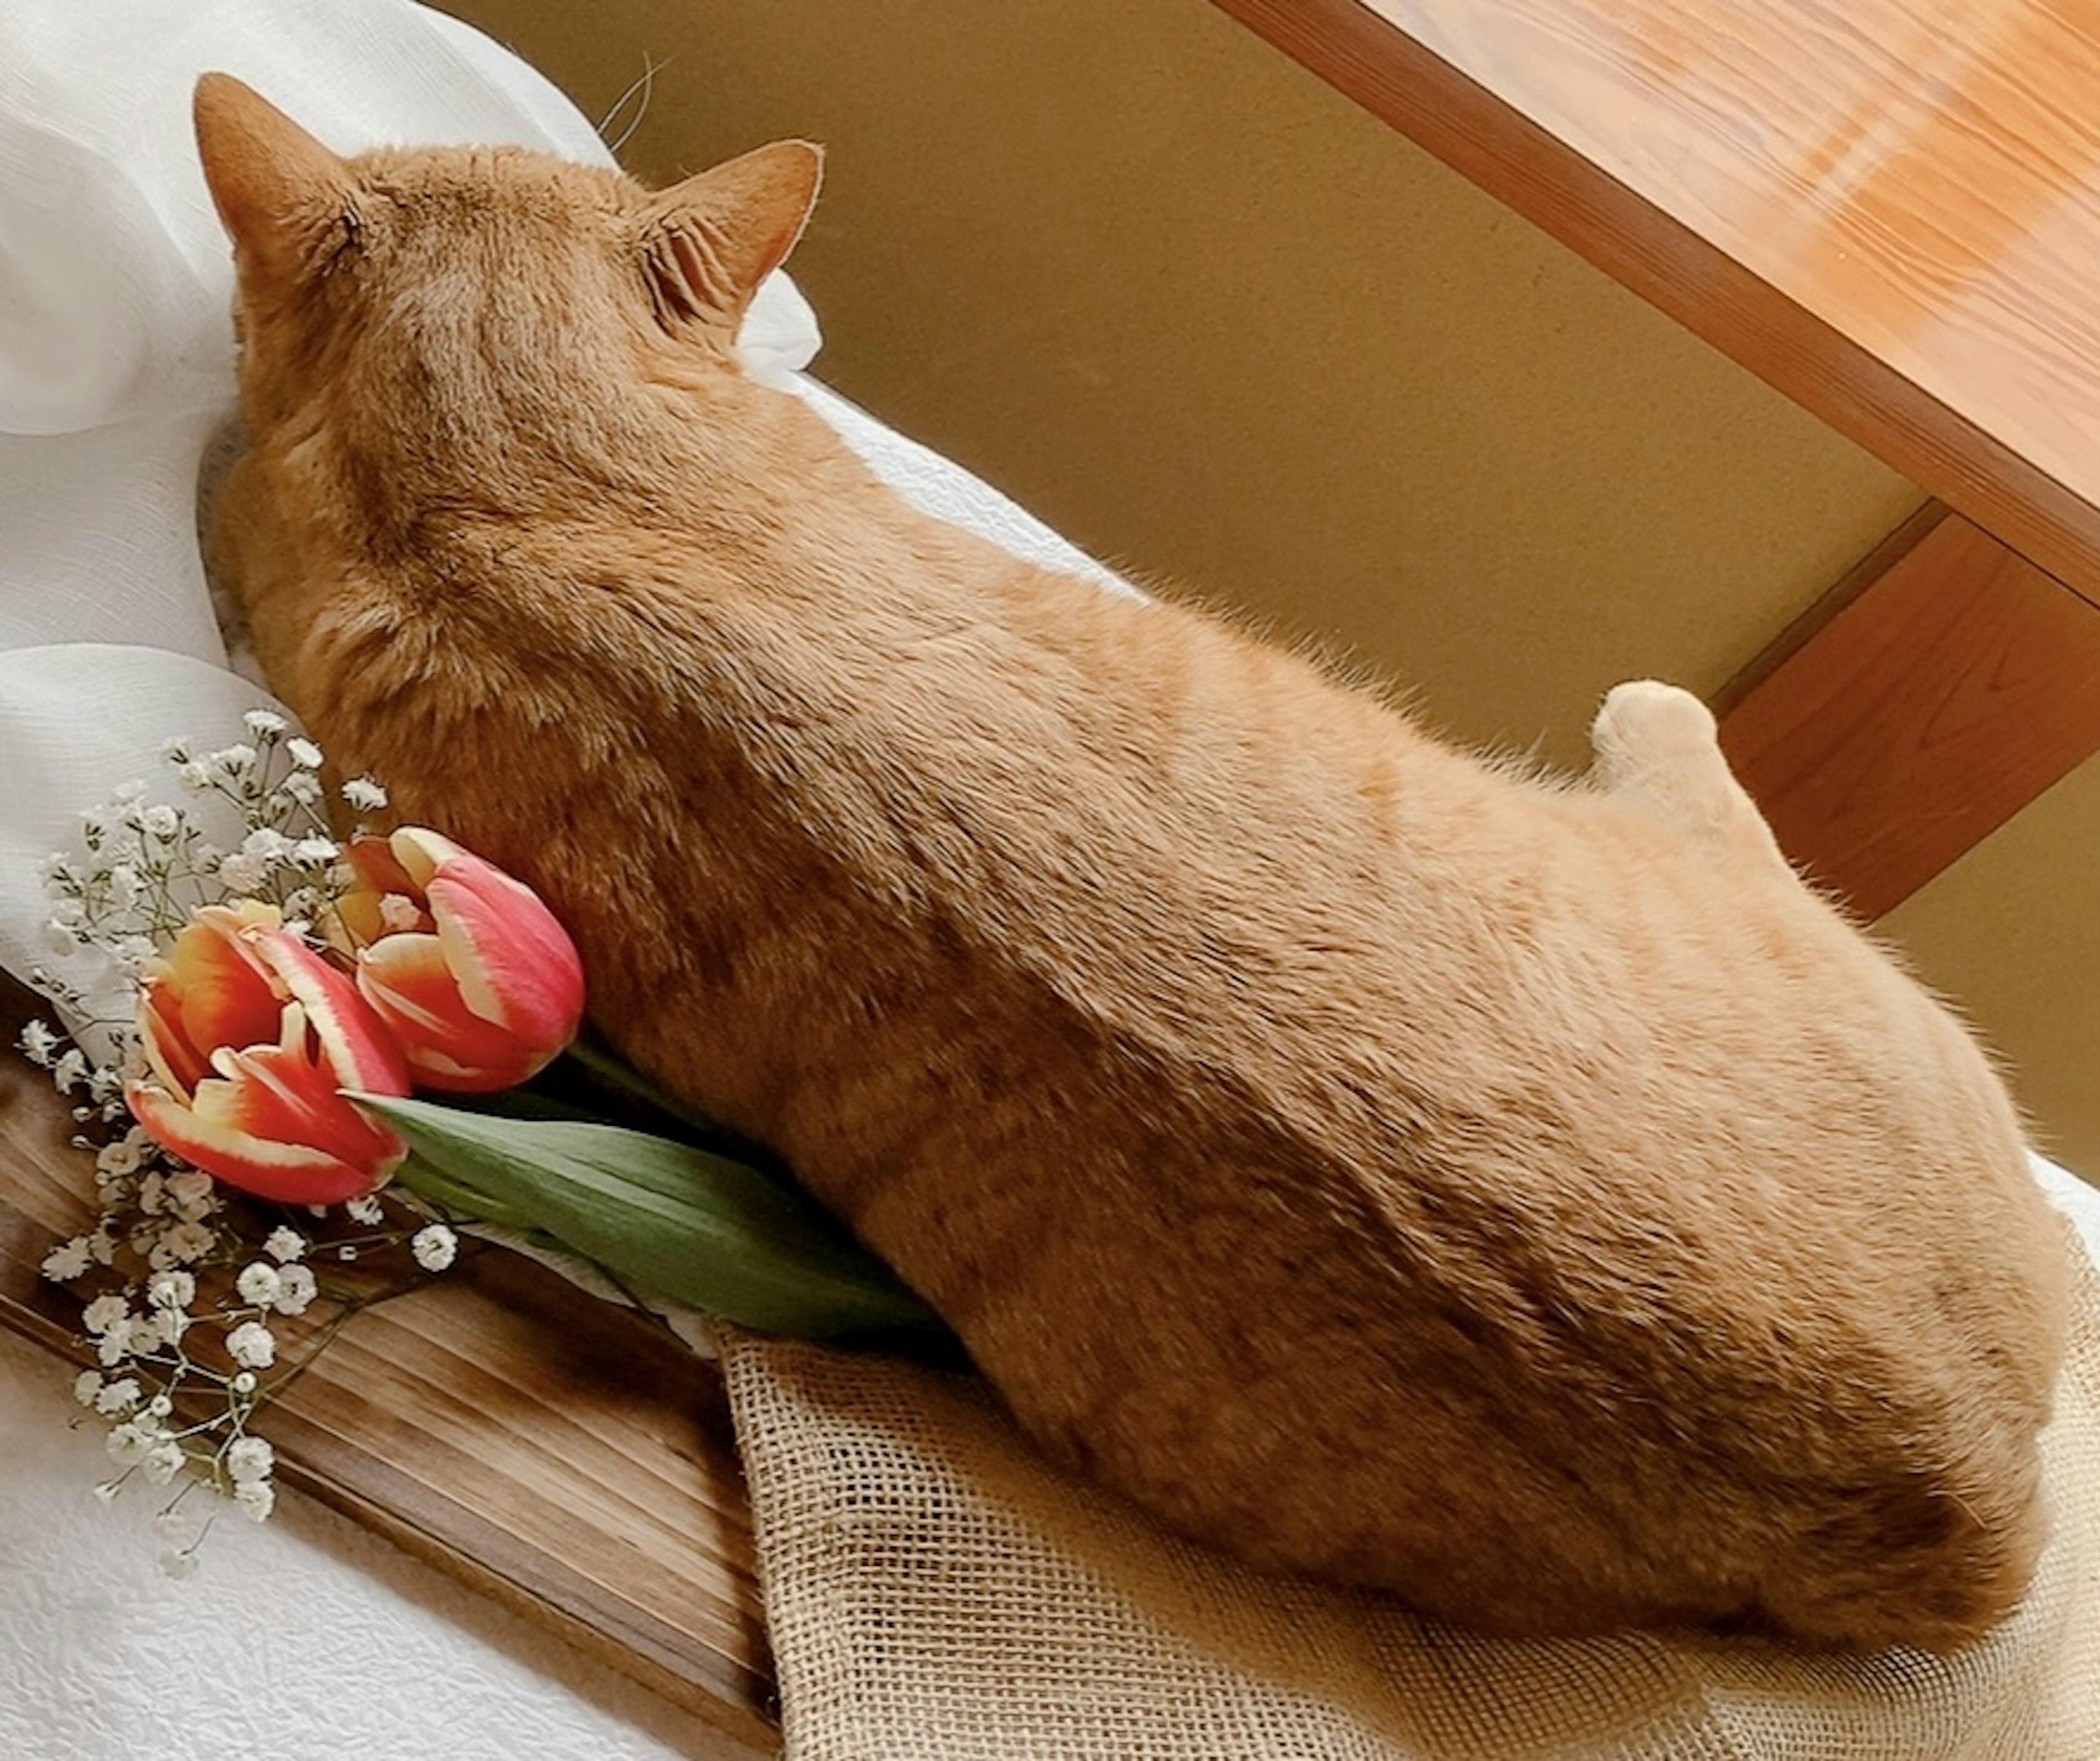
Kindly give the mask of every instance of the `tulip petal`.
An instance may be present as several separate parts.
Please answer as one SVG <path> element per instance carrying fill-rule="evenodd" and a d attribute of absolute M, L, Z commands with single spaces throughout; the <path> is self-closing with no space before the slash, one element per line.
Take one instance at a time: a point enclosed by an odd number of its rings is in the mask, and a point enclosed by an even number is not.
<path fill-rule="evenodd" d="M 490 1092 L 518 1085 L 544 1067 L 567 1041 L 532 1044 L 468 1010 L 438 936 L 400 933 L 387 936 L 360 955 L 356 981 L 361 996 L 392 1032 L 404 1052 L 410 1070 L 426 1085 L 457 1092 Z"/>
<path fill-rule="evenodd" d="M 574 1037 L 581 1014 L 585 979 L 573 943 L 554 916 L 532 890 L 481 860 L 463 854 L 430 883 L 428 896 L 438 935 L 469 1009 L 534 1043 L 561 1046 Z"/>
<path fill-rule="evenodd" d="M 355 1165 L 328 1152 L 299 1145 L 269 1142 L 197 1116 L 192 1109 L 154 1085 L 135 1081 L 126 1085 L 126 1099 L 134 1116 L 150 1136 L 216 1178 L 262 1198 L 295 1204 L 333 1204 L 369 1192 L 385 1183 L 405 1157 L 405 1150 L 375 1165 Z"/>
<path fill-rule="evenodd" d="M 411 1085 L 406 1060 L 382 1023 L 376 1019 L 354 983 L 296 936 L 285 931 L 257 929 L 245 932 L 244 944 L 276 980 L 284 996 L 298 1003 L 333 1077 L 333 1087 L 405 1095 Z M 271 1032 L 227 1043 L 240 1045 L 278 1039 L 277 1024 L 273 1020 Z"/>
<path fill-rule="evenodd" d="M 245 1044 L 275 1037 L 280 1002 L 267 973 L 249 954 L 246 940 L 250 934 L 277 931 L 281 918 L 275 908 L 254 900 L 243 900 L 234 905 L 205 906 L 181 932 L 153 976 L 164 994 L 162 1010 L 170 1026 L 178 1025 L 188 1046 L 198 1051 L 220 1044 Z"/>

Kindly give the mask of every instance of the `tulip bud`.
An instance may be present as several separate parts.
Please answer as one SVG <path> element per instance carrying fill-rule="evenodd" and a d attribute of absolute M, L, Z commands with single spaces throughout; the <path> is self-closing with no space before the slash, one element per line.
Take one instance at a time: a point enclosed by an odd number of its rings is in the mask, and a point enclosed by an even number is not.
<path fill-rule="evenodd" d="M 342 1090 L 402 1096 L 410 1090 L 404 1059 L 349 980 L 283 927 L 276 909 L 254 900 L 201 908 L 164 958 L 148 966 L 137 1020 L 148 1074 L 126 1083 L 126 1098 L 135 1119 L 159 1142 L 229 1185 L 284 1203 L 332 1204 L 368 1192 L 385 1183 L 407 1155 L 402 1138 L 342 1098 Z"/>
<path fill-rule="evenodd" d="M 408 826 L 386 839 L 357 839 L 346 853 L 360 882 L 338 905 L 338 922 L 357 947 L 356 988 L 395 1036 L 419 1085 L 464 1094 L 490 1092 L 520 1084 L 557 1056 L 575 1037 L 583 1010 L 584 980 L 580 958 L 567 932 L 535 893 L 505 873 L 434 831 Z"/>

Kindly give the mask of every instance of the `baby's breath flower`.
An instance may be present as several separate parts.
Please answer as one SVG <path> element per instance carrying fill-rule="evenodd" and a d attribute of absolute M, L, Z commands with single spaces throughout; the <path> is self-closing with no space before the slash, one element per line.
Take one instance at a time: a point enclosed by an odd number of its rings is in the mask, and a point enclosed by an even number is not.
<path fill-rule="evenodd" d="M 424 1270 L 434 1273 L 443 1271 L 453 1263 L 457 1253 L 457 1239 L 453 1230 L 442 1223 L 433 1223 L 416 1232 L 410 1244 L 415 1259 Z"/>
<path fill-rule="evenodd" d="M 227 1335 L 226 1349 L 236 1363 L 251 1369 L 268 1368 L 275 1361 L 276 1349 L 276 1337 L 267 1327 L 257 1321 L 242 1323 Z"/>
<path fill-rule="evenodd" d="M 127 1376 L 104 1385 L 95 1397 L 95 1409 L 104 1416 L 117 1417 L 126 1414 L 139 1403 L 141 1389 L 137 1380 Z"/>
<path fill-rule="evenodd" d="M 332 862 L 338 853 L 338 846 L 331 839 L 323 837 L 310 837 L 298 841 L 292 847 L 289 854 L 292 860 L 299 864 L 315 866 Z"/>
<path fill-rule="evenodd" d="M 179 1544 L 191 1539 L 196 1530 L 196 1521 L 187 1512 L 170 1508 L 153 1517 L 152 1526 L 157 1538 L 169 1543 Z"/>
<path fill-rule="evenodd" d="M 192 791 L 200 792 L 210 787 L 212 781 L 211 771 L 204 762 L 192 759 L 185 759 L 176 763 L 174 767 L 179 780 Z"/>
<path fill-rule="evenodd" d="M 16 1043 L 24 1054 L 34 1065 L 48 1069 L 57 1060 L 59 1038 L 49 1025 L 40 1019 L 33 1019 L 24 1025 Z"/>
<path fill-rule="evenodd" d="M 121 1295 L 108 1293 L 95 1298 L 85 1306 L 82 1319 L 83 1328 L 91 1335 L 99 1335 L 117 1322 L 129 1318 L 129 1305 Z"/>
<path fill-rule="evenodd" d="M 168 1270 L 155 1273 L 148 1283 L 148 1300 L 157 1310 L 187 1310 L 196 1298 L 196 1288 L 194 1275 L 184 1270 Z"/>
<path fill-rule="evenodd" d="M 132 1319 L 126 1318 L 112 1322 L 102 1332 L 97 1343 L 97 1359 L 106 1368 L 112 1368 L 126 1358 L 133 1354 L 133 1340 L 138 1327 Z"/>
<path fill-rule="evenodd" d="M 167 1576 L 176 1580 L 184 1579 L 194 1575 L 198 1568 L 199 1561 L 195 1547 L 164 1551 L 158 1556 L 159 1569 Z"/>
<path fill-rule="evenodd" d="M 323 762 L 323 755 L 320 748 L 311 741 L 299 737 L 295 737 L 287 742 L 286 751 L 293 764 L 306 771 L 319 770 Z"/>
<path fill-rule="evenodd" d="M 379 1200 L 368 1194 L 347 1200 L 344 1208 L 353 1221 L 368 1226 L 373 1226 L 383 1222 L 385 1215 L 383 1206 Z"/>
<path fill-rule="evenodd" d="M 253 1436 L 242 1436 L 229 1444 L 225 1452 L 224 1463 L 227 1475 L 237 1484 L 252 1483 L 267 1479 L 274 1469 L 274 1449 L 266 1438 Z"/>
<path fill-rule="evenodd" d="M 103 1378 L 98 1371 L 83 1369 L 77 1376 L 73 1386 L 73 1395 L 77 1402 L 85 1407 L 95 1404 L 103 1385 Z"/>
<path fill-rule="evenodd" d="M 263 741 L 287 733 L 289 725 L 284 717 L 271 711 L 258 707 L 246 711 L 243 717 L 244 724 L 253 738 Z M 306 742 L 294 741 L 294 746 Z"/>
<path fill-rule="evenodd" d="M 387 792 L 376 780 L 367 775 L 346 781 L 342 786 L 341 792 L 346 803 L 360 811 L 374 811 L 386 807 L 388 803 Z"/>
<path fill-rule="evenodd" d="M 171 1440 L 163 1440 L 153 1445 L 146 1455 L 142 1466 L 150 1482 L 158 1485 L 167 1484 L 182 1468 L 186 1459 L 181 1444 Z"/>
<path fill-rule="evenodd" d="M 297 1231 L 286 1226 L 278 1226 L 264 1239 L 264 1250 L 280 1262 L 295 1261 L 302 1258 L 307 1250 L 307 1242 Z"/>
<path fill-rule="evenodd" d="M 157 804 L 146 808 L 142 817 L 142 829 L 154 839 L 165 842 L 174 838 L 181 828 L 182 819 L 175 809 L 165 804 Z"/>
<path fill-rule="evenodd" d="M 258 755 L 254 748 L 243 742 L 236 742 L 207 755 L 206 762 L 212 771 L 230 781 L 238 781 L 248 777 L 254 768 Z"/>
<path fill-rule="evenodd" d="M 91 1262 L 91 1253 L 86 1237 L 76 1237 L 50 1252 L 42 1261 L 41 1269 L 45 1277 L 58 1283 L 68 1283 L 84 1275 Z"/>
<path fill-rule="evenodd" d="M 317 1282 L 314 1273 L 304 1264 L 286 1263 L 277 1269 L 278 1290 L 270 1305 L 279 1314 L 293 1317 L 302 1314 L 317 1294 Z"/>
<path fill-rule="evenodd" d="M 165 1255 L 167 1263 L 178 1265 L 194 1262 L 210 1253 L 215 1244 L 214 1232 L 200 1222 L 184 1221 L 164 1231 L 154 1252 L 156 1256 Z"/>
<path fill-rule="evenodd" d="M 225 856 L 218 864 L 217 878 L 232 892 L 245 895 L 254 892 L 262 886 L 267 877 L 268 865 L 261 859 L 240 852 Z"/>
<path fill-rule="evenodd" d="M 274 1486 L 266 1479 L 239 1482 L 235 1486 L 232 1495 L 234 1503 L 249 1520 L 258 1523 L 266 1520 L 273 1510 L 276 1494 Z"/>
<path fill-rule="evenodd" d="M 243 1301 L 255 1306 L 267 1308 L 274 1305 L 282 1292 L 282 1283 L 277 1268 L 264 1261 L 258 1261 L 249 1263 L 240 1274 L 236 1281 L 236 1289 Z"/>
<path fill-rule="evenodd" d="M 143 1461 L 153 1446 L 154 1439 L 151 1433 L 135 1422 L 126 1422 L 114 1428 L 106 1441 L 105 1447 L 109 1457 L 121 1467 L 135 1467 Z"/>
<path fill-rule="evenodd" d="M 379 913 L 382 929 L 390 931 L 414 931 L 422 922 L 422 914 L 412 900 L 403 895 L 388 892 L 381 898 Z"/>
<path fill-rule="evenodd" d="M 229 1385 L 235 1394 L 244 1395 L 253 1394 L 257 1386 L 257 1379 L 251 1371 L 242 1370 L 232 1377 Z"/>
<path fill-rule="evenodd" d="M 311 807 L 320 802 L 323 792 L 320 781 L 310 771 L 295 770 L 286 776 L 278 786 L 281 794 L 300 806 Z"/>
<path fill-rule="evenodd" d="M 67 1050 L 50 1068 L 54 1086 L 62 1094 L 85 1083 L 88 1076 L 90 1068 L 84 1052 L 76 1047 Z"/>

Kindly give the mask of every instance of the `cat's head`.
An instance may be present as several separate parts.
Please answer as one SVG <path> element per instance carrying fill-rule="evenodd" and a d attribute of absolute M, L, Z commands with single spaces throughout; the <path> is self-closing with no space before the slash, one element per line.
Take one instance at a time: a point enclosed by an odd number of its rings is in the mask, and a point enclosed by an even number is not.
<path fill-rule="evenodd" d="M 298 385 L 321 377 L 412 393 L 420 376 L 514 373 L 578 387 L 600 375 L 626 377 L 663 351 L 727 362 L 739 324 L 761 280 L 785 258 L 806 222 L 820 178 L 821 152 L 805 142 L 778 142 L 655 193 L 621 174 L 515 148 L 382 148 L 346 158 L 337 154 L 240 81 L 224 73 L 204 74 L 195 91 L 195 121 L 205 180 L 233 245 L 238 284 L 236 310 L 250 420 L 297 403 Z"/>

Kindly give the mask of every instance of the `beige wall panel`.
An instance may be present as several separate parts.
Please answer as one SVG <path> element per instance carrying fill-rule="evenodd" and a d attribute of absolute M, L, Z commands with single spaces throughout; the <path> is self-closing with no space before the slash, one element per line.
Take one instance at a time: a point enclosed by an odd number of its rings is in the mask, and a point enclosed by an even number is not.
<path fill-rule="evenodd" d="M 1882 922 L 1881 930 L 1908 953 L 1921 977 L 1961 1005 L 1967 1016 L 2007 1061 L 2016 1094 L 2034 1121 L 2040 1146 L 2090 1181 L 2100 1182 L 2100 757 L 2088 761 Z"/>
<path fill-rule="evenodd" d="M 655 97 L 626 153 L 638 172 L 660 178 L 787 132 L 830 147 L 830 187 L 794 265 L 827 326 L 820 375 L 886 420 L 973 466 L 1091 549 L 1143 576 L 1244 606 L 1288 629 L 1337 636 L 1460 734 L 1574 754 L 1593 699 L 1621 676 L 1657 672 L 1710 691 L 1918 502 L 1917 492 L 1197 0 L 823 0 L 549 4 L 545 0 L 461 0 L 456 10 L 512 41 L 602 116 L 653 55 Z"/>

